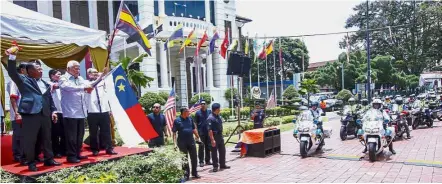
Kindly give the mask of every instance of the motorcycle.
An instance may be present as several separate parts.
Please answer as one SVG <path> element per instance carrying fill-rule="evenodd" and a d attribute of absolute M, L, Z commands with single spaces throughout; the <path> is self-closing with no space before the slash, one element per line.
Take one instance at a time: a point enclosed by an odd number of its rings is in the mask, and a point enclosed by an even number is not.
<path fill-rule="evenodd" d="M 331 129 L 323 127 L 323 132 L 317 127 L 323 124 L 326 120 L 324 112 L 319 118 L 314 118 L 314 117 L 310 110 L 303 110 L 297 118 L 292 121 L 295 125 L 295 128 L 293 134 L 295 138 L 300 144 L 300 153 L 302 158 L 306 157 L 309 150 L 315 145 L 317 151 L 321 150 L 325 144 L 324 139 L 326 138 L 330 138 L 331 134 Z M 319 145 L 314 143 L 319 142 Z"/>
<path fill-rule="evenodd" d="M 359 128 L 360 127 L 356 124 L 356 120 L 358 119 L 359 114 L 362 114 L 359 112 L 353 113 L 350 106 L 346 105 L 344 108 L 342 115 L 341 120 L 340 137 L 342 141 L 346 140 L 348 135 L 355 135 L 353 136 L 357 137 L 357 132 Z"/>
<path fill-rule="evenodd" d="M 400 138 L 402 138 L 403 134 L 406 133 L 406 127 L 404 126 L 409 126 L 405 117 L 407 112 L 405 111 L 399 112 L 399 105 L 395 104 L 393 104 L 392 107 L 390 114 L 391 121 L 390 122 L 390 126 L 394 128 L 395 132 L 396 132 L 395 137 L 396 140 Z"/>
<path fill-rule="evenodd" d="M 429 127 L 433 127 L 433 123 L 432 114 L 430 109 L 426 107 L 420 107 L 416 106 L 414 107 L 418 107 L 413 110 L 413 116 L 415 116 L 415 118 L 413 122 L 412 127 L 413 130 L 418 128 L 421 125 L 426 125 Z M 419 103 L 421 102 L 417 100 L 415 103 Z"/>
<path fill-rule="evenodd" d="M 384 130 L 383 124 L 386 124 L 390 121 L 387 119 L 384 120 L 383 113 L 375 109 L 371 109 L 365 114 L 362 120 L 358 119 L 357 122 L 358 124 L 362 124 L 362 128 L 358 132 L 361 144 L 367 146 L 368 150 L 369 159 L 372 163 L 377 160 L 377 155 L 383 152 L 383 149 L 389 146 L 392 141 L 395 134 L 394 128 L 388 127 Z"/>

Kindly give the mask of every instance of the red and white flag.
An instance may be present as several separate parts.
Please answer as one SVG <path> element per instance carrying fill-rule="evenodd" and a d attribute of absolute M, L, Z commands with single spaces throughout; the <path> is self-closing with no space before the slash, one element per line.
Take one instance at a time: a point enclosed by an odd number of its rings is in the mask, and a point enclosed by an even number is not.
<path fill-rule="evenodd" d="M 277 107 L 276 106 L 276 99 L 274 93 L 274 91 L 272 91 L 271 95 L 268 100 L 266 107 L 267 108 L 269 109 Z"/>
<path fill-rule="evenodd" d="M 173 87 L 171 91 L 165 106 L 165 110 L 164 113 L 166 118 L 167 130 L 170 136 L 171 134 L 172 136 L 172 130 L 174 122 L 174 121 L 176 118 L 176 114 L 175 93 Z"/>
<path fill-rule="evenodd" d="M 200 40 L 197 47 L 195 54 L 195 56 L 198 56 L 199 55 L 199 51 L 201 47 L 206 41 L 208 38 L 206 31 L 205 31 L 203 36 Z"/>
<path fill-rule="evenodd" d="M 229 44 L 229 29 L 227 28 L 226 30 L 224 39 L 221 45 L 220 54 L 225 60 L 226 56 Z"/>

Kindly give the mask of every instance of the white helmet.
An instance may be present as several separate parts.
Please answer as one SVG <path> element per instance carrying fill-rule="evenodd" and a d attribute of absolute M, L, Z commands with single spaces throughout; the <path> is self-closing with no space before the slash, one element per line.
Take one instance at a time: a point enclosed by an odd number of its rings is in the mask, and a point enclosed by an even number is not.
<path fill-rule="evenodd" d="M 383 103 L 382 102 L 380 99 L 375 99 L 372 103 L 372 107 L 375 109 L 380 109 L 381 108 Z"/>

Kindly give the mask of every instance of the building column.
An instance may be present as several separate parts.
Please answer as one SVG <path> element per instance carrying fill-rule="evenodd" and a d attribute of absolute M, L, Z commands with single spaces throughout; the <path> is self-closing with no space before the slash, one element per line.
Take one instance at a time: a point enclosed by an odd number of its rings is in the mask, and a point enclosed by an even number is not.
<path fill-rule="evenodd" d="M 212 22 L 210 21 L 211 19 L 210 4 L 210 0 L 205 0 L 205 16 L 206 22 L 210 22 L 208 23 Z"/>
<path fill-rule="evenodd" d="M 160 17 L 164 17 L 168 15 L 165 14 L 165 0 L 158 0 L 158 9 L 159 15 Z"/>
<path fill-rule="evenodd" d="M 160 42 L 159 47 L 160 51 L 159 49 L 160 56 L 159 54 L 160 64 L 160 69 L 161 79 L 162 83 L 161 88 L 169 88 L 169 82 L 170 78 L 168 73 L 172 71 L 168 71 L 168 65 L 167 61 L 168 61 L 167 55 L 167 51 L 163 49 L 166 48 L 163 46 L 165 45 Z"/>
<path fill-rule="evenodd" d="M 53 17 L 53 5 L 52 0 L 47 0 L 43 1 L 37 1 L 37 8 L 38 12 L 49 16 Z"/>
<path fill-rule="evenodd" d="M 191 81 L 190 79 L 191 84 L 190 82 L 191 90 L 191 95 L 189 96 L 193 96 L 194 91 L 198 91 L 194 89 L 194 74 L 193 69 L 195 66 L 195 62 L 194 62 L 190 64 L 190 75 L 191 75 L 190 77 Z"/>
<path fill-rule="evenodd" d="M 210 89 L 214 87 L 213 84 L 213 64 L 212 59 L 213 55 L 211 54 L 209 55 L 207 55 L 206 59 L 207 79 L 207 85 L 208 89 Z"/>
<path fill-rule="evenodd" d="M 109 33 L 113 33 L 112 32 L 114 28 L 114 21 L 115 17 L 114 19 L 113 8 L 113 1 L 111 1 L 109 0 L 108 3 L 108 9 L 109 25 Z"/>
<path fill-rule="evenodd" d="M 188 100 L 187 89 L 188 87 L 187 82 L 186 63 L 186 59 L 180 57 L 179 60 L 179 77 L 180 75 L 179 82 L 179 94 L 181 103 L 180 105 L 184 107 L 187 107 L 188 105 Z"/>
<path fill-rule="evenodd" d="M 69 22 L 71 22 L 70 9 L 70 1 L 61 1 L 62 16 L 62 20 Z"/>
<path fill-rule="evenodd" d="M 153 38 L 150 42 L 150 43 L 152 47 L 150 51 L 152 55 L 147 57 L 144 57 L 142 62 L 140 65 L 140 71 L 141 71 L 146 75 L 153 78 L 154 79 L 151 83 L 150 87 L 143 88 L 140 93 L 143 94 L 148 91 L 158 91 L 158 86 L 157 67 L 156 42 Z M 140 25 L 148 25 L 153 23 L 154 3 L 154 1 L 150 1 L 138 0 L 138 4 L 139 22 Z M 145 53 L 144 49 L 140 46 L 138 46 L 139 48 L 139 53 Z"/>
<path fill-rule="evenodd" d="M 89 27 L 94 29 L 98 29 L 97 6 L 97 1 L 95 0 L 88 0 L 89 22 Z"/>

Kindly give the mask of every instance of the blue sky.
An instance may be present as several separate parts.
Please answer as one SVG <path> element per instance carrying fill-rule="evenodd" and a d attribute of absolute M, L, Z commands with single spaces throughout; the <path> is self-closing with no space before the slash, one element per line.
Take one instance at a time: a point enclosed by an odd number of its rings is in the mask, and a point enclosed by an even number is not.
<path fill-rule="evenodd" d="M 339 32 L 347 30 L 344 28 L 346 19 L 354 12 L 352 8 L 362 1 L 356 0 L 349 0 L 345 1 L 341 0 L 271 0 L 236 0 L 237 14 L 254 20 L 250 23 L 246 24 L 243 28 L 243 34 L 248 34 L 253 37 L 257 32 L 259 36 L 290 36 L 320 33 Z M 326 36 L 304 37 L 308 49 L 310 53 L 310 62 L 317 62 L 336 59 L 340 53 L 346 51 L 340 49 L 338 44 L 344 35 L 330 35 Z"/>

